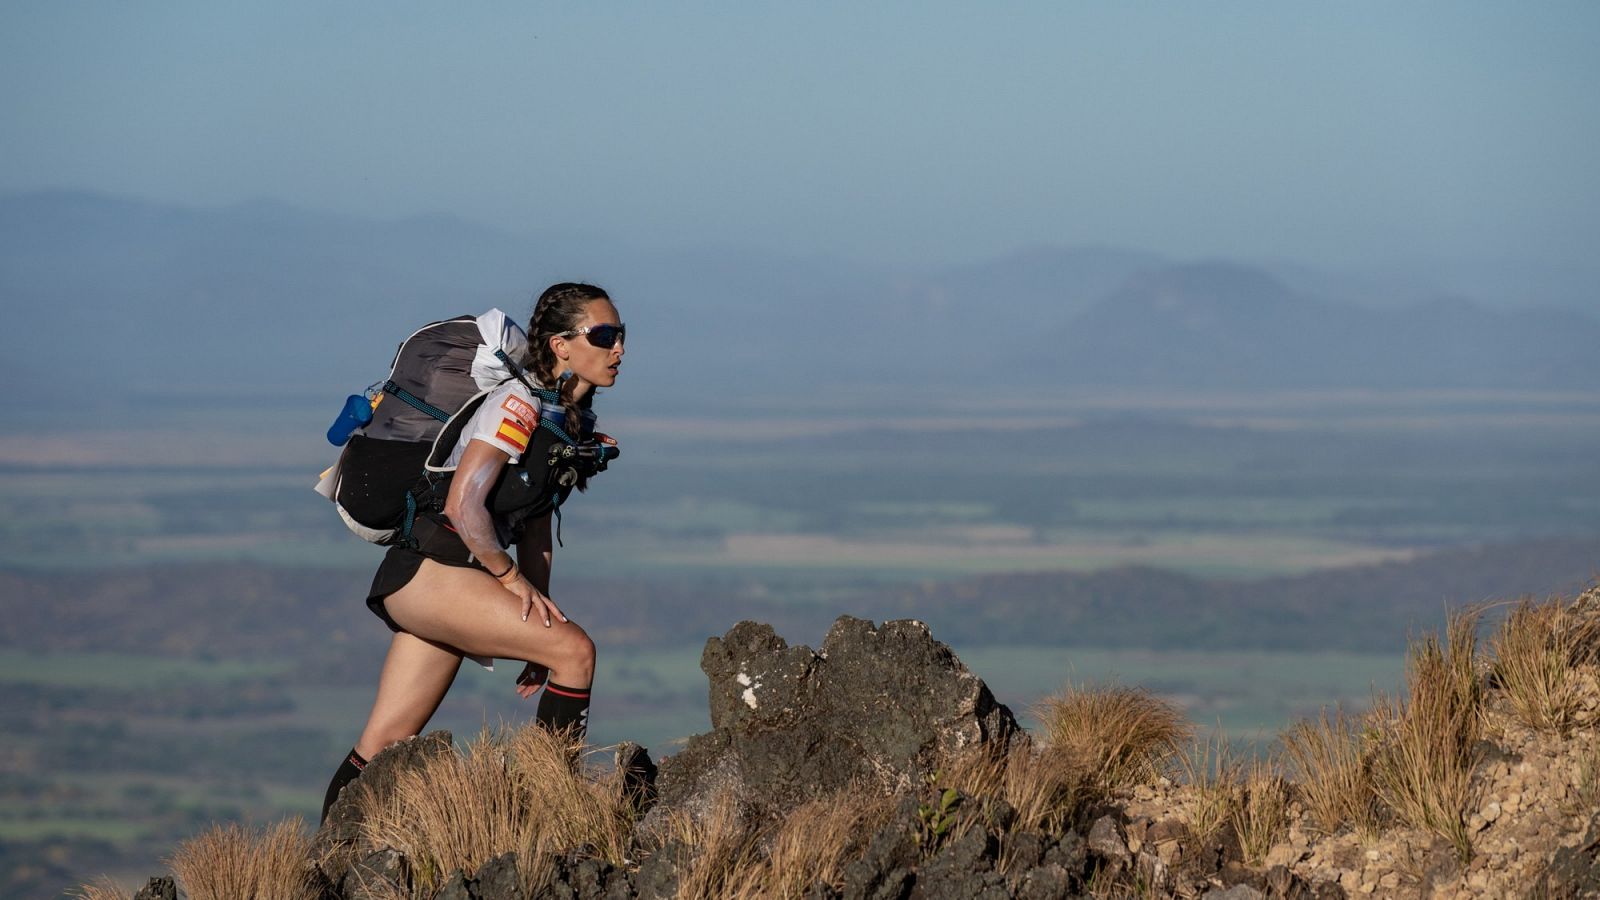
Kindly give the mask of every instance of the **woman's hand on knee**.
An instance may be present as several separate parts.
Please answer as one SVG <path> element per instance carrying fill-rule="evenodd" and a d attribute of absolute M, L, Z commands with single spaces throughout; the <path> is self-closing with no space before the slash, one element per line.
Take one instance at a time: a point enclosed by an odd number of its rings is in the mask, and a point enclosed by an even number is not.
<path fill-rule="evenodd" d="M 543 664 L 529 661 L 516 681 L 516 692 L 522 699 L 526 700 L 543 687 L 549 676 L 549 668 Z"/>
<path fill-rule="evenodd" d="M 519 572 L 516 578 L 509 583 L 502 583 L 505 588 L 522 600 L 522 620 L 526 622 L 535 611 L 546 627 L 552 627 L 552 617 L 564 623 L 568 620 L 551 599 L 536 588 Z"/>

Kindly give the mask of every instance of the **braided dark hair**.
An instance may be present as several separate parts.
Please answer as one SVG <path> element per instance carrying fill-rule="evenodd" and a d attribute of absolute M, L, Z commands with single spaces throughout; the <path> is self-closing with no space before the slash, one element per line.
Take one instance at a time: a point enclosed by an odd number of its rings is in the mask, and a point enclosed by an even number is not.
<path fill-rule="evenodd" d="M 558 387 L 557 379 L 559 360 L 551 346 L 550 338 L 576 328 L 589 304 L 598 300 L 610 301 L 609 295 L 600 287 L 584 283 L 565 282 L 552 285 L 543 292 L 535 303 L 527 331 L 530 338 L 531 369 L 541 386 L 554 389 Z M 567 431 L 576 438 L 581 439 L 581 410 L 591 406 L 593 395 L 592 391 L 580 402 L 573 399 L 576 383 L 570 379 L 559 385 L 560 401 L 566 415 Z"/>

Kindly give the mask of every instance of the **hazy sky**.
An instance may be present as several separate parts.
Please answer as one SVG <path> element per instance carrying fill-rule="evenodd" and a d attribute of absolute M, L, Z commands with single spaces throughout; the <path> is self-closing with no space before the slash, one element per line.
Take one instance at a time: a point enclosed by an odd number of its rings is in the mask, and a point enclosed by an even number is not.
<path fill-rule="evenodd" d="M 524 232 L 552 228 L 604 233 L 647 245 L 728 242 L 909 264 L 968 260 L 1037 244 L 1114 244 L 1172 253 L 1294 257 L 1308 262 L 1377 264 L 1399 257 L 1576 261 L 1592 255 L 1600 229 L 1600 2 L 1092 3 L 541 3 L 217 2 L 81 3 L 8 0 L 0 10 L 0 191 L 83 187 L 203 206 L 268 196 L 311 208 L 389 217 L 438 210 Z"/>

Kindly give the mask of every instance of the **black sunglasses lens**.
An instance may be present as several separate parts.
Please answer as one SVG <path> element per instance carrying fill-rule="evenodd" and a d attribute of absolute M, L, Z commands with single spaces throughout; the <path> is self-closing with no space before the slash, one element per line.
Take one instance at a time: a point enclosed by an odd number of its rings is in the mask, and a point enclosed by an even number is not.
<path fill-rule="evenodd" d="M 620 326 L 608 324 L 603 324 L 591 328 L 586 336 L 590 343 L 600 348 L 609 349 L 615 346 L 618 340 L 625 340 L 625 326 Z"/>

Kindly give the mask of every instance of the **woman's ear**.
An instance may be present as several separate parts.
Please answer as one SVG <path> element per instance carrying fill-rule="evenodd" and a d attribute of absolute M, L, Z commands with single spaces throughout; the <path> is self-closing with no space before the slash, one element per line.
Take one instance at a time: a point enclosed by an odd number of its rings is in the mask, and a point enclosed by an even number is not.
<path fill-rule="evenodd" d="M 549 345 L 552 352 L 558 359 L 565 360 L 570 356 L 566 344 L 566 340 L 559 336 L 552 335 L 549 339 Z"/>

